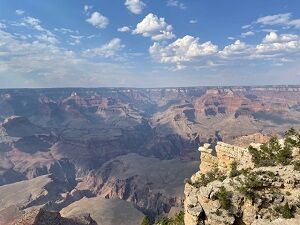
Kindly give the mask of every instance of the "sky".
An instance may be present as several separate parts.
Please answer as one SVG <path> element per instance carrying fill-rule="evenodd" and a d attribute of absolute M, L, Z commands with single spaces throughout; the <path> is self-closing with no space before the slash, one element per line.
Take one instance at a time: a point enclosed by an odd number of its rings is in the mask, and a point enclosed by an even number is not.
<path fill-rule="evenodd" d="M 300 1 L 294 0 L 98 0 L 0 0 L 0 88 L 86 87 L 158 87 L 203 86 L 300 84 Z"/>

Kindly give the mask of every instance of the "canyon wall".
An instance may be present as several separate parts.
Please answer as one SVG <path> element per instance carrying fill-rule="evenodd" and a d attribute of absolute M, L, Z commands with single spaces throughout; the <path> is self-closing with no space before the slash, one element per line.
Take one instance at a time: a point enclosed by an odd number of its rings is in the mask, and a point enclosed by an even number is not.
<path fill-rule="evenodd" d="M 200 170 L 191 176 L 191 180 L 186 180 L 185 189 L 185 200 L 184 204 L 185 212 L 185 225 L 267 225 L 284 224 L 289 225 L 300 224 L 300 213 L 298 207 L 300 200 L 300 170 L 292 163 L 285 165 L 278 165 L 257 167 L 252 160 L 252 155 L 247 148 L 240 147 L 228 144 L 219 141 L 213 148 L 210 144 L 204 144 L 204 146 L 199 148 L 201 155 L 201 159 Z M 294 147 L 292 153 L 292 162 L 299 162 L 299 147 Z M 254 147 L 259 149 L 262 144 L 250 144 Z M 283 140 L 278 141 L 282 144 Z"/>

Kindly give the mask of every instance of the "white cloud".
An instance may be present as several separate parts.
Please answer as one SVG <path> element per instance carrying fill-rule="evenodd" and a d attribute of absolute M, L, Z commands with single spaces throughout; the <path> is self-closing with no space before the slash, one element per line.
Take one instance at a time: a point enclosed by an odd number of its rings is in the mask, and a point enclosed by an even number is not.
<path fill-rule="evenodd" d="M 72 45 L 76 45 L 81 43 L 81 41 L 84 37 L 85 36 L 74 35 L 70 35 L 71 42 L 70 40 L 69 44 Z"/>
<path fill-rule="evenodd" d="M 256 22 L 260 24 L 267 25 L 282 25 L 292 27 L 300 28 L 300 19 L 294 19 L 296 20 L 291 19 L 292 15 L 291 13 L 287 13 L 283 14 L 279 14 L 266 16 L 258 18 Z"/>
<path fill-rule="evenodd" d="M 184 62 L 190 62 L 199 57 L 203 56 L 207 56 L 217 53 L 218 47 L 210 42 L 199 43 L 199 39 L 188 35 L 184 37 L 179 39 L 174 42 L 166 46 L 164 46 L 156 42 L 148 49 L 150 53 L 153 58 L 161 63 L 169 63 L 176 64 L 177 69 L 183 69 L 185 65 L 184 66 Z"/>
<path fill-rule="evenodd" d="M 89 5 L 84 5 L 84 11 L 86 14 L 90 14 L 89 13 L 93 8 L 93 6 Z"/>
<path fill-rule="evenodd" d="M 59 32 L 63 34 L 73 33 L 77 33 L 79 32 L 68 28 L 54 28 L 54 31 Z"/>
<path fill-rule="evenodd" d="M 116 29 L 120 32 L 129 32 L 130 30 L 131 29 L 127 26 L 123 26 L 123 27 Z"/>
<path fill-rule="evenodd" d="M 265 36 L 262 43 L 257 45 L 256 48 L 258 54 L 262 54 L 274 52 L 280 53 L 298 51 L 300 50 L 300 40 L 298 35 L 290 34 L 283 34 L 279 35 L 275 32 L 271 32 Z"/>
<path fill-rule="evenodd" d="M 89 57 L 100 56 L 107 58 L 111 57 L 115 57 L 118 53 L 119 51 L 125 47 L 125 44 L 124 46 L 119 38 L 115 38 L 113 39 L 107 43 L 98 48 L 89 49 L 84 51 L 84 55 Z"/>
<path fill-rule="evenodd" d="M 90 18 L 86 19 L 87 22 L 94 26 L 98 28 L 103 29 L 107 27 L 109 23 L 109 19 L 101 14 L 100 12 L 93 12 Z"/>
<path fill-rule="evenodd" d="M 59 42 L 54 36 L 45 34 L 40 34 L 42 35 L 37 35 L 37 39 L 42 42 L 48 43 L 53 45 L 59 43 Z"/>
<path fill-rule="evenodd" d="M 6 25 L 0 22 L 0 29 L 5 29 L 6 27 Z"/>
<path fill-rule="evenodd" d="M 143 10 L 146 6 L 146 4 L 141 0 L 126 0 L 125 2 L 125 6 L 127 7 L 129 11 L 135 14 L 141 14 Z"/>
<path fill-rule="evenodd" d="M 55 44 L 60 42 L 57 39 L 55 34 L 54 34 L 50 31 L 49 30 L 42 27 L 41 22 L 39 19 L 33 17 L 27 16 L 29 17 L 25 17 L 22 19 L 22 23 L 17 24 L 18 26 L 22 26 L 29 27 L 34 29 L 39 33 L 36 35 L 37 41 L 43 42 L 49 44 Z M 25 39 L 27 38 L 23 38 L 21 39 Z"/>
<path fill-rule="evenodd" d="M 300 42 L 298 41 L 289 41 L 291 42 L 273 43 L 266 43 L 257 45 L 256 49 L 257 51 L 257 53 L 261 54 L 273 52 L 284 51 L 282 52 L 299 51 L 300 49 Z"/>
<path fill-rule="evenodd" d="M 241 37 L 245 38 L 246 37 L 255 35 L 256 34 L 252 31 L 247 31 L 249 32 L 245 32 L 241 34 Z"/>
<path fill-rule="evenodd" d="M 18 9 L 14 12 L 18 15 L 22 15 L 26 12 L 20 9 Z"/>
<path fill-rule="evenodd" d="M 170 25 L 165 22 L 165 18 L 159 18 L 155 15 L 151 13 L 150 13 L 139 23 L 137 24 L 136 28 L 133 32 L 133 34 L 140 34 L 144 36 L 145 37 L 151 37 L 152 40 L 156 41 L 172 39 L 176 37 L 172 32 L 173 28 L 172 25 Z"/>
<path fill-rule="evenodd" d="M 252 27 L 253 26 L 249 24 L 247 25 L 242 26 L 242 29 L 247 29 Z"/>
<path fill-rule="evenodd" d="M 62 87 L 71 86 L 111 86 L 112 84 L 121 85 L 120 77 L 126 79 L 131 76 L 126 65 L 118 63 L 109 63 L 99 62 L 82 57 L 74 52 L 52 45 L 39 42 L 25 41 L 21 41 L 13 34 L 0 30 L 0 54 L 5 56 L 5 60 L 0 60 L 0 76 L 1 78 L 0 87 L 49 87 L 58 86 Z"/>
<path fill-rule="evenodd" d="M 189 23 L 194 24 L 195 24 L 199 21 L 195 20 L 190 20 Z"/>
<path fill-rule="evenodd" d="M 167 2 L 167 6 L 173 7 L 177 7 L 181 9 L 186 9 L 187 8 L 184 3 L 183 3 L 178 0 L 168 0 Z"/>
<path fill-rule="evenodd" d="M 32 17 L 28 16 L 28 17 L 23 18 L 23 22 L 27 25 L 29 25 L 35 29 L 39 31 L 45 31 L 44 27 L 43 29 L 42 26 L 39 24 L 41 23 L 39 19 Z"/>
<path fill-rule="evenodd" d="M 298 39 L 299 38 L 298 35 L 290 34 L 285 34 L 279 35 L 275 32 L 271 31 L 273 32 L 271 32 L 265 36 L 264 41 L 263 39 L 263 43 L 268 43 L 281 42 L 285 42 L 294 41 Z"/>
<path fill-rule="evenodd" d="M 246 43 L 239 41 L 241 40 L 236 40 L 234 43 L 227 46 L 225 46 L 223 50 L 219 52 L 219 55 L 222 57 L 229 58 L 227 57 L 238 56 L 245 55 L 248 51 L 249 50 L 249 46 L 246 45 Z"/>

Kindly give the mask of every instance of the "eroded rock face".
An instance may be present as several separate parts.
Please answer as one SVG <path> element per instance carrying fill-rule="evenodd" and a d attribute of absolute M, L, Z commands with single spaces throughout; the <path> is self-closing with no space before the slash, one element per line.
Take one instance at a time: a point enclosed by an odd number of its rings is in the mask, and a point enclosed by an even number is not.
<path fill-rule="evenodd" d="M 97 223 L 93 220 L 89 214 L 78 216 L 71 218 L 65 218 L 60 215 L 60 213 L 47 211 L 43 209 L 38 209 L 40 210 L 34 210 L 23 215 L 22 218 L 18 219 L 17 222 L 14 222 L 13 225 L 97 225 Z"/>
<path fill-rule="evenodd" d="M 142 211 L 152 216 L 168 213 L 171 207 L 181 207 L 183 199 L 183 187 L 182 185 L 184 178 L 195 172 L 197 169 L 198 161 L 189 162 L 176 159 L 170 160 L 160 160 L 156 158 L 143 157 L 136 154 L 130 154 L 125 156 L 121 156 L 104 164 L 99 170 L 92 172 L 81 181 L 76 188 L 92 190 L 93 193 L 104 198 L 119 198 L 134 203 Z"/>
<path fill-rule="evenodd" d="M 20 89 L 0 90 L 0 186 L 24 180 L 31 180 L 49 173 L 55 174 L 57 180 L 68 182 L 76 177 L 77 181 L 83 178 L 88 189 L 76 192 L 76 196 L 66 194 L 68 200 L 58 204 L 65 206 L 82 197 L 80 193 L 84 191 L 110 198 L 119 198 L 130 201 L 143 211 L 152 214 L 168 213 L 171 207 L 181 204 L 183 188 L 182 179 L 196 172 L 186 165 L 199 160 L 196 150 L 200 143 L 220 141 L 245 143 L 249 140 L 259 140 L 260 135 L 279 133 L 290 127 L 299 125 L 300 117 L 299 102 L 300 86 L 277 86 L 272 87 L 229 87 L 209 88 L 205 87 L 140 89 L 130 88 L 91 88 L 85 89 L 77 88 L 55 89 Z M 118 165 L 119 157 L 132 157 L 133 154 L 145 158 L 142 171 L 154 170 L 149 179 L 138 171 L 135 163 L 131 169 L 131 173 L 127 173 L 127 164 Z M 228 168 L 227 159 L 234 157 L 224 153 L 223 160 L 216 160 L 214 155 L 207 154 L 207 169 L 209 169 L 209 160 Z M 174 160 L 162 174 L 157 170 L 166 160 Z M 110 171 L 108 163 L 117 162 L 119 170 Z M 149 164 L 153 163 L 152 157 L 159 161 L 154 168 Z M 181 191 L 171 192 L 172 186 Z M 16 208 L 12 207 L 9 211 L 13 214 Z M 238 138 L 246 135 L 253 135 L 246 138 Z M 203 154 L 203 167 L 205 164 L 205 159 Z M 152 184 L 160 184 L 159 188 Z M 186 174 L 178 173 L 184 170 Z M 54 202 L 61 201 L 57 198 Z"/>
<path fill-rule="evenodd" d="M 213 147 L 209 144 L 204 144 L 204 147 L 199 147 L 200 155 L 201 153 L 200 160 L 201 162 L 200 167 L 200 171 L 204 174 L 209 171 L 216 167 L 223 171 L 229 171 L 232 163 L 235 161 L 239 162 L 240 167 L 247 168 L 253 168 L 254 164 L 252 163 L 251 156 L 247 148 L 245 148 L 224 143 L 225 142 L 217 142 L 217 146 Z"/>
<path fill-rule="evenodd" d="M 214 148 L 207 144 L 200 148 L 201 154 L 201 161 L 200 170 L 191 177 L 191 180 L 186 183 L 184 192 L 186 197 L 184 204 L 185 212 L 185 225 L 192 225 L 206 224 L 213 225 L 229 225 L 240 224 L 247 225 L 284 224 L 291 225 L 300 223 L 300 212 L 297 206 L 300 202 L 300 172 L 293 167 L 295 165 L 259 167 L 255 168 L 251 158 L 252 157 L 247 148 L 243 148 L 219 142 Z M 244 171 L 234 174 L 232 172 L 232 164 L 237 161 L 237 170 Z M 294 160 L 298 159 L 299 153 L 298 149 L 294 149 L 293 154 Z M 288 213 L 293 213 L 294 219 L 283 219 L 292 215 Z M 208 178 L 208 174 L 213 174 L 216 176 Z M 223 176 L 215 175 L 222 172 Z M 252 144 L 258 147 L 259 144 Z M 288 214 L 283 215 L 283 211 Z"/>

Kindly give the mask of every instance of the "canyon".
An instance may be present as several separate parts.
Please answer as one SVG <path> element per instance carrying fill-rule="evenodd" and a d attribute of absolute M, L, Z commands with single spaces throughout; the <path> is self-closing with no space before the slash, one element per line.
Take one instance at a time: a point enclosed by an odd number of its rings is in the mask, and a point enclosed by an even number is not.
<path fill-rule="evenodd" d="M 134 88 L 66 88 L 44 89 L 0 89 L 0 194 L 5 200 L 0 209 L 0 224 L 13 224 L 30 213 L 37 214 L 41 208 L 61 213 L 61 218 L 79 216 L 76 209 L 81 207 L 99 224 L 111 225 L 116 223 L 111 217 L 118 217 L 119 224 L 138 224 L 145 215 L 155 218 L 182 209 L 184 198 L 184 180 L 198 171 L 199 163 L 198 146 L 208 143 L 213 146 L 222 141 L 242 148 L 252 142 L 266 142 L 274 134 L 281 136 L 291 127 L 299 127 L 300 119 L 300 86 L 262 86 L 258 87 L 205 87 L 140 89 Z M 93 214 L 102 215 L 113 210 L 116 214 L 107 213 L 107 217 L 95 218 Z M 96 202 L 97 207 L 93 209 L 88 200 Z M 208 161 L 202 160 L 202 167 L 210 167 L 204 164 Z M 24 192 L 24 186 L 32 188 Z"/>

